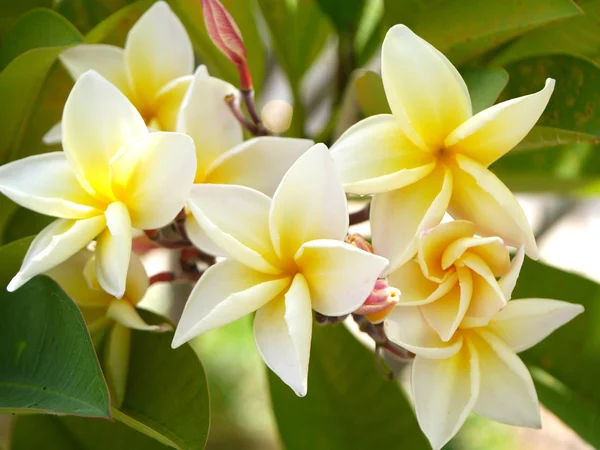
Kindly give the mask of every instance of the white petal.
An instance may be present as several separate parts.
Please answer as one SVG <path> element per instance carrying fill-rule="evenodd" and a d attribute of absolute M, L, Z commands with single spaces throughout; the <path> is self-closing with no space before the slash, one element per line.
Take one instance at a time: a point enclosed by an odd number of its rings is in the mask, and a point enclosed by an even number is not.
<path fill-rule="evenodd" d="M 185 229 L 188 237 L 195 247 L 206 253 L 217 256 L 227 256 L 226 252 L 220 249 L 202 228 L 192 213 L 186 215 Z"/>
<path fill-rule="evenodd" d="M 77 220 L 70 220 L 58 219 L 50 224 L 40 232 L 32 242 L 24 258 L 21 268 L 8 285 L 7 290 L 11 292 L 17 289 L 38 274 L 45 272 L 66 260 L 86 246 L 106 227 L 105 217 L 101 215 L 87 219 Z"/>
<path fill-rule="evenodd" d="M 524 351 L 534 346 L 560 327 L 565 324 L 584 311 L 583 306 L 551 299 L 528 299 L 510 301 L 505 308 L 494 316 L 487 328 L 496 334 L 516 352 Z"/>
<path fill-rule="evenodd" d="M 62 122 L 58 122 L 43 136 L 42 141 L 45 145 L 58 145 L 62 143 Z"/>
<path fill-rule="evenodd" d="M 129 31 L 125 45 L 125 57 L 127 70 L 132 85 L 138 97 L 152 100 L 159 90 L 170 81 L 183 76 L 192 74 L 194 65 L 194 58 L 192 46 L 186 31 L 178 17 L 171 10 L 165 1 L 157 2 L 145 12 Z"/>
<path fill-rule="evenodd" d="M 149 278 L 140 257 L 132 251 L 127 272 L 127 276 L 125 294 L 125 298 L 131 303 L 135 305 L 141 301 L 149 287 Z"/>
<path fill-rule="evenodd" d="M 498 282 L 499 285 L 507 301 L 512 298 L 512 293 L 516 285 L 524 259 L 525 251 L 524 247 L 520 247 L 517 252 L 513 259 L 509 270 Z"/>
<path fill-rule="evenodd" d="M 436 332 L 431 327 L 424 318 L 418 307 L 409 307 L 397 306 L 388 316 L 385 322 L 385 331 L 390 340 L 395 343 L 418 355 L 434 359 L 441 359 L 448 358 L 457 353 L 461 348 L 463 344 L 463 337 L 458 337 L 449 342 L 442 341 Z"/>
<path fill-rule="evenodd" d="M 105 371 L 106 380 L 110 388 L 112 402 L 114 407 L 120 407 L 125 398 L 129 368 L 130 353 L 131 345 L 131 333 L 130 329 L 117 323 L 111 329 L 108 334 L 105 346 L 104 353 L 103 367 Z"/>
<path fill-rule="evenodd" d="M 193 79 L 193 75 L 187 75 L 173 80 L 164 86 L 158 93 L 153 106 L 155 117 L 162 131 L 176 131 L 177 122 L 183 101 Z"/>
<path fill-rule="evenodd" d="M 322 239 L 343 240 L 347 232 L 349 221 L 346 198 L 332 159 L 325 144 L 316 144 L 300 157 L 287 172 L 274 195 L 270 213 L 270 230 L 275 250 L 282 259 L 288 261 L 292 259 L 302 244 L 311 240 Z"/>
<path fill-rule="evenodd" d="M 433 360 L 420 356 L 416 356 L 412 369 L 412 387 L 416 413 L 419 424 L 434 450 L 439 450 L 458 432 L 469 415 L 478 397 L 480 384 L 479 365 L 477 354 L 470 345 L 464 345 L 461 350 L 450 358 Z"/>
<path fill-rule="evenodd" d="M 269 196 L 273 196 L 284 175 L 299 157 L 303 154 L 314 144 L 312 140 L 266 136 L 251 139 L 240 144 L 223 154 L 213 162 L 204 182 L 218 184 L 233 184 L 245 186 L 255 189 Z"/>
<path fill-rule="evenodd" d="M 202 276 L 190 295 L 176 330 L 172 345 L 175 348 L 204 332 L 227 324 L 255 311 L 262 306 L 273 299 L 289 286 L 291 281 L 289 277 L 276 277 L 257 272 L 233 260 L 224 260 L 209 268 Z"/>
<path fill-rule="evenodd" d="M 435 166 L 435 160 L 432 154 L 424 151 L 415 146 L 404 134 L 395 117 L 391 115 L 378 115 L 370 117 L 359 122 L 348 129 L 331 148 L 331 153 L 341 177 L 346 192 L 357 194 L 367 194 L 387 192 L 409 185 L 419 180 L 431 172 Z"/>
<path fill-rule="evenodd" d="M 555 80 L 547 78 L 544 89 L 536 93 L 513 99 L 494 105 L 480 112 L 456 128 L 447 138 L 445 143 L 449 151 L 460 153 L 469 157 L 486 167 L 508 152 L 522 140 L 531 130 L 542 114 L 549 100 L 554 88 Z"/>
<path fill-rule="evenodd" d="M 239 97 L 239 91 L 232 85 L 222 80 L 207 76 L 206 70 L 201 67 L 196 72 L 191 85 L 183 101 L 176 128 L 178 132 L 188 134 L 194 140 L 196 147 L 198 168 L 196 182 L 203 182 L 209 168 L 218 157 L 243 141 L 243 129 L 225 102 L 225 98 L 229 95 Z"/>
<path fill-rule="evenodd" d="M 485 329 L 479 329 L 477 333 L 479 338 L 471 338 L 478 355 L 481 374 L 481 383 L 479 396 L 474 407 L 474 412 L 489 418 L 506 424 L 536 428 L 541 428 L 541 420 L 537 396 L 533 382 L 527 368 L 517 355 L 499 338 Z"/>
<path fill-rule="evenodd" d="M 76 80 L 86 72 L 92 70 L 96 72 L 115 86 L 124 94 L 130 98 L 132 93 L 128 79 L 127 72 L 125 66 L 125 54 L 123 49 L 115 46 L 103 44 L 82 44 L 68 49 L 61 53 L 59 58 L 73 79 Z"/>
<path fill-rule="evenodd" d="M 71 91 L 65 105 L 62 122 L 63 128 L 63 147 L 66 155 L 84 188 L 90 192 L 108 200 L 113 200 L 110 182 L 110 161 L 129 140 L 146 135 L 147 129 L 143 119 L 135 108 L 119 90 L 95 72 L 89 71 L 80 77 Z"/>
<path fill-rule="evenodd" d="M 268 225 L 271 199 L 262 193 L 246 187 L 231 185 L 221 185 L 202 184 L 194 186 L 188 202 L 188 206 L 202 228 L 218 247 L 231 257 L 253 269 L 261 272 L 275 274 L 280 274 L 279 263 L 271 242 Z"/>
<path fill-rule="evenodd" d="M 114 320 L 119 324 L 127 328 L 146 331 L 167 331 L 170 327 L 163 325 L 149 325 L 143 320 L 133 305 L 127 299 L 116 299 L 111 302 L 107 311 L 107 317 Z"/>
<path fill-rule="evenodd" d="M 308 283 L 310 290 L 313 309 L 322 314 L 329 316 L 341 316 L 352 312 L 362 305 L 373 289 L 376 281 L 389 262 L 385 258 L 363 251 L 343 242 L 323 239 L 310 241 L 302 245 L 295 258 L 296 264 Z"/>
<path fill-rule="evenodd" d="M 382 78 L 389 105 L 406 135 L 417 145 L 422 148 L 428 148 L 435 151 L 441 149 L 448 134 L 472 115 L 471 104 L 467 87 L 459 73 L 445 56 L 424 40 L 417 36 L 404 25 L 396 25 L 389 30 L 385 38 L 382 49 Z"/>
<path fill-rule="evenodd" d="M 105 291 L 117 298 L 121 298 L 124 294 L 126 286 L 127 274 L 130 261 L 132 242 L 132 230 L 130 217 L 126 207 L 123 203 L 116 202 L 109 205 L 105 213 L 107 227 L 98 238 L 96 248 L 96 271 L 99 283 Z"/>
<path fill-rule="evenodd" d="M 430 175 L 415 183 L 398 190 L 387 193 L 374 195 L 371 207 L 371 221 L 373 245 L 376 253 L 387 258 L 390 262 L 389 271 L 393 270 L 406 262 L 414 256 L 417 251 L 419 233 L 438 224 L 445 214 L 452 190 L 453 183 L 451 173 L 443 165 L 439 165 Z"/>
<path fill-rule="evenodd" d="M 456 165 L 451 165 L 454 179 L 454 187 L 450 203 L 449 212 L 455 219 L 466 219 L 475 223 L 478 233 L 485 236 L 500 236 L 507 245 L 518 246 L 525 245 L 527 254 L 535 260 L 539 256 L 534 236 L 525 214 L 515 197 L 505 185 L 491 172 L 483 166 L 472 160 L 462 155 L 456 155 Z"/>
<path fill-rule="evenodd" d="M 137 229 L 151 229 L 163 227 L 173 220 L 178 213 L 182 210 L 189 195 L 194 179 L 196 162 L 193 142 L 188 136 L 178 133 L 155 132 L 129 143 L 111 162 L 112 187 L 117 197 L 126 204 L 130 212 L 132 224 Z"/>
<path fill-rule="evenodd" d="M 298 396 L 305 396 L 307 392 L 307 382 L 311 340 L 312 334 L 312 313 L 309 288 L 302 274 L 297 274 L 285 295 L 274 300 L 265 305 L 257 311 L 254 322 L 254 331 L 255 341 L 260 354 L 269 368 L 282 379 L 282 381 L 292 388 Z"/>
<path fill-rule="evenodd" d="M 80 219 L 101 214 L 102 205 L 85 191 L 80 185 L 63 152 L 53 152 L 44 154 L 32 156 L 6 164 L 0 167 L 0 191 L 10 199 L 22 206 L 42 214 L 69 219 Z"/>

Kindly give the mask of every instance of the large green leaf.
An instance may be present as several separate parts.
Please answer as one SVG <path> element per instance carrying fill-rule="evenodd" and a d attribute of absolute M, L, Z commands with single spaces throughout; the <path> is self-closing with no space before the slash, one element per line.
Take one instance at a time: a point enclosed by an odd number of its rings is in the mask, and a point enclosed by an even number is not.
<path fill-rule="evenodd" d="M 0 278 L 0 302 L 2 309 L 0 316 L 0 408 L 17 412 L 39 411 L 86 416 L 110 417 L 110 403 L 108 391 L 91 340 L 80 312 L 74 304 L 53 281 L 45 277 L 36 277 L 15 292 L 9 293 L 6 289 L 9 280 L 16 272 L 32 239 L 27 238 L 0 248 L 0 258 L 3 262 Z"/>
<path fill-rule="evenodd" d="M 67 18 L 83 33 L 87 33 L 95 26 L 113 13 L 133 2 L 133 0 L 104 0 L 100 1 L 80 0 L 62 0 L 56 3 L 55 9 Z"/>
<path fill-rule="evenodd" d="M 330 19 L 340 33 L 353 33 L 357 30 L 359 21 L 365 5 L 365 0 L 355 0 L 351 1 L 343 0 L 316 0 L 316 2 L 321 9 Z"/>
<path fill-rule="evenodd" d="M 382 80 L 380 75 L 371 71 L 363 71 L 357 73 L 353 79 L 353 83 L 356 95 L 356 99 L 362 114 L 366 117 L 378 114 L 387 114 L 391 113 L 384 90 Z"/>
<path fill-rule="evenodd" d="M 21 0 L 17 1 L 6 1 L 0 2 L 0 40 L 2 40 L 10 28 L 17 22 L 19 18 L 29 10 L 38 7 L 52 7 L 52 0 Z"/>
<path fill-rule="evenodd" d="M 471 99 L 473 115 L 493 105 L 508 82 L 509 77 L 507 72 L 500 68 L 466 68 L 460 71 L 463 78 L 468 87 Z"/>
<path fill-rule="evenodd" d="M 388 24 L 404 23 L 420 36 L 442 51 L 456 64 L 461 64 L 526 32 L 542 25 L 582 14 L 581 10 L 570 0 L 514 0 L 492 1 L 454 0 L 385 0 L 385 18 Z"/>
<path fill-rule="evenodd" d="M 85 41 L 90 44 L 101 43 L 113 45 L 120 47 L 124 47 L 127 34 L 131 28 L 148 8 L 153 4 L 155 0 L 140 0 L 117 11 L 95 26 L 85 37 Z"/>
<path fill-rule="evenodd" d="M 532 261 L 527 260 L 522 269 L 519 282 L 514 293 L 514 298 L 553 298 L 581 304 L 585 307 L 585 312 L 534 347 L 520 355 L 527 364 L 541 368 L 549 377 L 539 371 L 534 373 L 540 399 L 547 407 L 595 447 L 600 447 L 600 434 L 597 429 L 600 418 L 600 391 L 597 386 L 600 375 L 600 285 L 577 275 L 573 274 Z"/>
<path fill-rule="evenodd" d="M 583 143 L 596 144 L 600 143 L 600 137 L 595 136 L 590 134 L 550 127 L 540 126 L 535 126 L 521 142 L 517 145 L 513 151 L 522 151 L 535 150 L 573 144 L 579 144 Z"/>
<path fill-rule="evenodd" d="M 403 448 L 414 450 L 430 448 L 420 430 L 411 408 L 396 382 L 384 380 L 375 368 L 375 357 L 340 325 L 336 327 L 314 327 L 309 376 L 308 393 L 305 398 L 300 398 L 274 374 L 269 371 L 269 376 L 273 406 L 280 433 L 287 450 L 330 449 Z"/>

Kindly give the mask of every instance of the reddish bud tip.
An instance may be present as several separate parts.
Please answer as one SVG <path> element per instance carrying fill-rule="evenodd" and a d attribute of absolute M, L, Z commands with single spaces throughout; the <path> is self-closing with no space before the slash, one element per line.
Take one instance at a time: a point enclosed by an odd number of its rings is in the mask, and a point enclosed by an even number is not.
<path fill-rule="evenodd" d="M 355 313 L 363 315 L 371 322 L 376 324 L 382 322 L 395 306 L 398 302 L 400 293 L 398 289 L 389 286 L 386 280 L 382 278 L 377 280 L 372 291 L 364 303 Z"/>
<path fill-rule="evenodd" d="M 351 245 L 362 250 L 370 253 L 374 253 L 372 245 L 361 235 L 357 233 L 352 233 L 354 234 L 349 234 L 346 238 L 346 242 Z"/>
<path fill-rule="evenodd" d="M 241 88 L 245 90 L 252 89 L 252 82 L 247 63 L 247 55 L 240 31 L 237 25 L 232 17 L 222 4 L 217 0 L 200 0 L 203 10 L 205 25 L 210 38 L 217 47 L 227 56 L 230 61 L 236 65 L 240 74 Z"/>

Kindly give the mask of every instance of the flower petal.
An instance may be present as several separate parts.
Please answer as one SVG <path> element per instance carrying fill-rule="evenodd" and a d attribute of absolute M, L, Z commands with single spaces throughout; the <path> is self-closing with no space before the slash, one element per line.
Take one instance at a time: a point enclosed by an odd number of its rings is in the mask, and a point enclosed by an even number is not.
<path fill-rule="evenodd" d="M 62 122 L 63 128 L 63 149 L 82 186 L 89 192 L 106 200 L 113 200 L 110 182 L 110 161 L 129 140 L 146 135 L 147 129 L 143 119 L 135 108 L 119 90 L 95 72 L 89 70 L 79 78 L 70 93 L 65 105 Z"/>
<path fill-rule="evenodd" d="M 355 247 L 343 242 L 324 239 L 307 242 L 301 246 L 295 258 L 295 262 L 309 285 L 313 309 L 322 314 L 329 316 L 341 316 L 353 312 L 363 304 L 373 289 L 376 281 L 389 262 L 385 258 L 360 250 Z"/>
<path fill-rule="evenodd" d="M 96 248 L 96 272 L 99 283 L 104 290 L 117 298 L 122 298 L 125 292 L 128 269 L 130 261 L 132 242 L 132 229 L 130 217 L 126 207 L 123 203 L 116 202 L 109 205 L 105 213 L 107 229 L 102 232 L 98 238 Z"/>
<path fill-rule="evenodd" d="M 420 232 L 436 225 L 440 222 L 446 211 L 452 190 L 452 175 L 443 165 L 439 165 L 430 175 L 411 185 L 395 191 L 375 195 L 371 204 L 371 221 L 373 246 L 376 253 L 387 258 L 390 262 L 389 272 L 393 270 L 406 262 L 414 256 L 418 248 L 418 236 Z"/>
<path fill-rule="evenodd" d="M 525 365 L 515 353 L 499 338 L 492 333 L 484 329 L 478 329 L 476 338 L 470 338 L 474 345 L 479 358 L 479 363 L 481 375 L 479 396 L 474 407 L 474 412 L 489 418 L 506 424 L 536 428 L 541 428 L 541 420 L 538 399 L 532 379 Z"/>
<path fill-rule="evenodd" d="M 307 282 L 301 274 L 297 274 L 294 278 L 289 290 L 282 296 L 266 304 L 257 311 L 254 322 L 254 336 L 257 347 L 266 365 L 301 397 L 306 395 L 311 340 L 312 334 L 312 314 L 310 292 Z"/>
<path fill-rule="evenodd" d="M 472 292 L 472 296 L 467 315 L 471 317 L 490 317 L 505 307 L 507 301 L 495 278 L 493 273 L 482 258 L 469 252 L 462 255 L 461 260 L 472 272 L 472 279 L 473 285 Z"/>
<path fill-rule="evenodd" d="M 458 126 L 446 139 L 445 143 L 449 151 L 463 154 L 487 167 L 516 146 L 531 130 L 542 114 L 549 100 L 554 88 L 555 80 L 548 78 L 544 88 L 539 92 L 506 101 L 492 106 L 482 111 Z"/>
<path fill-rule="evenodd" d="M 537 259 L 538 252 L 533 233 L 526 217 L 519 203 L 511 192 L 494 174 L 484 167 L 471 159 L 461 155 L 456 155 L 456 165 L 451 165 L 455 183 L 449 209 L 449 213 L 456 219 L 463 219 L 470 220 L 475 223 L 479 234 L 486 236 L 500 236 L 507 245 L 518 246 L 525 245 L 527 254 L 533 259 Z"/>
<path fill-rule="evenodd" d="M 149 8 L 132 27 L 128 33 L 125 45 L 125 57 L 127 70 L 132 85 L 138 97 L 150 100 L 154 99 L 159 90 L 169 82 L 179 77 L 192 74 L 194 66 L 194 56 L 192 46 L 186 31 L 178 17 L 173 13 L 166 2 L 159 1 Z"/>
<path fill-rule="evenodd" d="M 239 91 L 232 85 L 222 80 L 208 76 L 205 68 L 201 65 L 196 71 L 193 81 L 184 98 L 179 115 L 176 130 L 190 136 L 194 141 L 196 148 L 198 169 L 195 182 L 199 183 L 203 182 L 209 168 L 218 157 L 243 141 L 243 131 L 239 122 L 232 113 L 224 99 L 231 95 L 239 98 Z"/>
<path fill-rule="evenodd" d="M 149 287 L 149 278 L 140 257 L 132 251 L 127 272 L 127 276 L 125 294 L 125 298 L 134 305 L 138 304 L 141 301 Z"/>
<path fill-rule="evenodd" d="M 40 232 L 32 242 L 25 256 L 19 271 L 11 281 L 6 289 L 10 292 L 16 290 L 36 275 L 47 271 L 61 263 L 89 244 L 107 225 L 103 214 L 91 218 L 79 220 L 71 220 L 59 219 L 52 222 Z"/>
<path fill-rule="evenodd" d="M 425 152 L 417 147 L 406 137 L 394 116 L 389 114 L 372 116 L 359 122 L 348 129 L 331 148 L 331 153 L 341 177 L 346 192 L 357 194 L 369 194 L 386 192 L 404 187 L 419 180 L 431 172 L 435 166 L 435 159 L 431 153 Z"/>
<path fill-rule="evenodd" d="M 416 413 L 420 427 L 429 440 L 433 450 L 440 450 L 460 429 L 474 406 L 480 391 L 479 363 L 477 354 L 470 345 L 463 345 L 462 349 L 450 358 L 442 359 L 430 359 L 420 356 L 416 356 L 412 369 L 412 387 Z"/>
<path fill-rule="evenodd" d="M 271 242 L 268 225 L 271 199 L 262 193 L 243 186 L 200 184 L 194 185 L 188 203 L 189 208 L 204 231 L 220 249 L 241 263 L 261 272 L 275 274 L 280 273 L 278 259 Z"/>
<path fill-rule="evenodd" d="M 104 350 L 103 367 L 105 371 L 106 380 L 110 389 L 112 402 L 114 407 L 120 407 L 125 397 L 129 367 L 131 344 L 131 333 L 130 329 L 117 323 L 111 329 L 108 334 Z"/>
<path fill-rule="evenodd" d="M 100 44 L 82 44 L 70 48 L 64 51 L 59 57 L 64 66 L 74 80 L 76 80 L 86 72 L 92 70 L 96 72 L 120 90 L 126 97 L 131 98 L 132 92 L 129 82 L 125 65 L 125 54 L 123 49 L 112 45 Z"/>
<path fill-rule="evenodd" d="M 45 145 L 58 145 L 62 143 L 62 122 L 58 122 L 43 136 L 42 141 Z"/>
<path fill-rule="evenodd" d="M 274 195 L 270 213 L 270 231 L 276 253 L 284 260 L 291 261 L 302 244 L 311 240 L 322 239 L 343 240 L 347 232 L 349 221 L 346 198 L 332 159 L 325 144 L 316 144 L 300 157 L 287 172 Z"/>
<path fill-rule="evenodd" d="M 388 281 L 389 285 L 399 289 L 401 293 L 399 304 L 415 306 L 428 302 L 430 297 L 438 288 L 439 284 L 427 279 L 424 275 L 418 262 L 413 258 L 388 275 Z M 456 279 L 447 278 L 446 282 L 450 281 L 455 283 Z"/>
<path fill-rule="evenodd" d="M 509 301 L 512 297 L 512 293 L 516 285 L 524 259 L 525 252 L 524 247 L 520 247 L 518 250 L 511 263 L 509 271 L 498 281 L 498 283 L 507 301 Z"/>
<path fill-rule="evenodd" d="M 264 193 L 269 196 L 273 195 L 285 174 L 298 158 L 308 150 L 314 143 L 312 140 L 266 136 L 251 139 L 240 144 L 227 151 L 214 161 L 204 181 L 205 183 L 222 184 L 233 184 L 250 187 Z"/>
<path fill-rule="evenodd" d="M 69 219 L 81 219 L 101 214 L 102 205 L 82 188 L 65 157 L 64 152 L 53 152 L 44 154 L 32 156 L 6 164 L 0 167 L 0 191 L 10 199 L 22 206 L 42 214 Z"/>
<path fill-rule="evenodd" d="M 546 299 L 528 299 L 524 300 L 517 300 L 509 302 L 505 308 L 494 316 L 490 322 L 488 329 L 494 333 L 516 352 L 524 351 L 534 346 L 557 329 L 584 311 L 583 306 L 562 301 Z"/>
<path fill-rule="evenodd" d="M 418 146 L 423 149 L 437 150 L 441 149 L 448 134 L 472 115 L 471 104 L 468 90 L 461 76 L 445 56 L 424 40 L 416 35 L 404 25 L 396 25 L 389 30 L 384 41 L 382 51 L 382 78 L 389 105 L 406 135 Z"/>
<path fill-rule="evenodd" d="M 163 227 L 173 220 L 183 208 L 191 190 L 195 173 L 196 162 L 193 142 L 188 136 L 178 133 L 155 132 L 131 142 L 123 148 L 111 163 L 112 187 L 115 194 L 129 209 L 133 226 L 139 229 L 151 229 Z"/>
<path fill-rule="evenodd" d="M 216 256 L 227 256 L 227 253 L 220 249 L 220 248 L 208 235 L 202 228 L 192 213 L 186 215 L 185 229 L 188 237 L 195 247 L 206 253 Z"/>
<path fill-rule="evenodd" d="M 425 230 L 420 234 L 419 241 L 418 260 L 424 275 L 432 281 L 441 282 L 446 275 L 446 272 L 450 265 L 443 262 L 443 256 L 445 251 L 454 241 L 463 237 L 472 236 L 475 231 L 475 226 L 471 222 L 458 220 L 440 224 L 429 230 Z"/>
<path fill-rule="evenodd" d="M 480 237 L 464 237 L 454 241 L 444 250 L 442 260 L 442 267 L 446 268 L 454 264 L 467 251 L 471 254 L 476 255 L 482 259 L 486 265 L 492 272 L 495 277 L 499 277 L 507 273 L 510 268 L 510 257 L 509 252 L 502 239 L 495 237 L 482 238 Z"/>
<path fill-rule="evenodd" d="M 155 117 L 162 131 L 176 131 L 178 117 L 182 104 L 184 98 L 193 79 L 192 75 L 182 76 L 171 81 L 162 88 L 157 94 L 154 104 Z"/>
<path fill-rule="evenodd" d="M 107 317 L 114 320 L 119 324 L 127 328 L 145 331 L 166 331 L 171 328 L 168 324 L 158 325 L 150 325 L 145 322 L 139 314 L 134 306 L 126 299 L 115 299 L 111 302 L 107 312 Z"/>
<path fill-rule="evenodd" d="M 424 318 L 419 307 L 402 307 L 398 306 L 394 308 L 385 321 L 385 332 L 391 341 L 418 355 L 428 358 L 437 359 L 444 359 L 456 354 L 461 348 L 463 344 L 463 340 L 460 336 L 448 342 L 442 341 L 436 332 L 431 327 Z"/>
<path fill-rule="evenodd" d="M 200 279 L 190 295 L 176 330 L 172 345 L 175 348 L 195 337 L 207 331 L 227 324 L 255 311 L 280 294 L 291 282 L 289 277 L 277 277 L 257 272 L 233 260 L 224 260 L 209 268 Z"/>

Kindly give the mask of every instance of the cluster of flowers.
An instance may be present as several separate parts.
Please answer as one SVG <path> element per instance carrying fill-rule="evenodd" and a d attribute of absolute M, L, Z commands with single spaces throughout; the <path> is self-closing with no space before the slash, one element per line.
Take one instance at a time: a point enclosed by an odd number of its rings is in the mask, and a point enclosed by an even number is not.
<path fill-rule="evenodd" d="M 226 257 L 205 271 L 191 293 L 174 335 L 174 348 L 201 334 L 256 311 L 254 323 L 255 342 L 266 364 L 300 396 L 306 395 L 313 313 L 336 317 L 370 309 L 364 299 L 380 298 L 386 307 L 366 316 L 383 323 L 389 339 L 416 355 L 412 368 L 412 387 L 418 421 L 435 449 L 440 448 L 457 432 L 471 411 L 510 424 L 539 427 L 539 407 L 532 379 L 516 352 L 527 349 L 584 310 L 581 306 L 542 298 L 509 302 L 525 253 L 537 258 L 536 243 L 528 222 L 514 195 L 486 168 L 512 148 L 530 131 L 548 103 L 555 81 L 549 80 L 540 92 L 504 102 L 473 115 L 468 90 L 459 73 L 441 53 L 401 24 L 389 30 L 382 48 L 382 78 L 392 114 L 373 116 L 352 126 L 331 148 L 307 140 L 265 136 L 244 141 L 242 127 L 223 100 L 240 94 L 234 86 L 210 76 L 202 65 L 193 73 L 194 53 L 182 24 L 164 2 L 156 2 L 132 28 L 124 49 L 106 45 L 82 45 L 65 51 L 60 59 L 76 81 L 65 105 L 62 123 L 51 131 L 45 140 L 60 138 L 64 151 L 28 157 L 0 167 L 0 191 L 19 205 L 57 218 L 34 239 L 8 290 L 13 291 L 41 272 L 51 274 L 82 305 L 100 307 L 105 316 L 128 328 L 159 330 L 145 323 L 134 309 L 148 287 L 148 278 L 131 245 L 134 230 L 157 230 L 183 215 L 188 238 L 203 252 Z M 372 195 L 371 218 L 373 249 L 345 241 L 349 224 L 346 194 Z M 506 244 L 519 248 L 512 264 Z M 439 224 L 447 210 L 456 221 Z"/>

